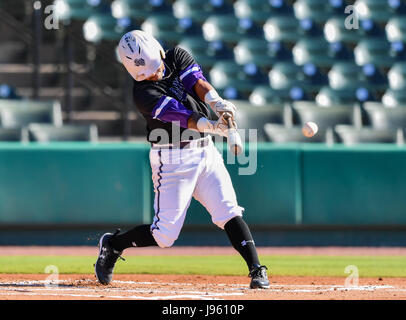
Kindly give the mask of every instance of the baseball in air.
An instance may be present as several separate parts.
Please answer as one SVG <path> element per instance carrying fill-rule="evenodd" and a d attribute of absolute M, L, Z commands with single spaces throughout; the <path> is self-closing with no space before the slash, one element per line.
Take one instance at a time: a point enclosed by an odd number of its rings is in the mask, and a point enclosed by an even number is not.
<path fill-rule="evenodd" d="M 316 123 L 312 122 L 306 122 L 303 127 L 302 130 L 303 135 L 309 138 L 314 136 L 317 132 L 318 131 L 318 127 Z"/>

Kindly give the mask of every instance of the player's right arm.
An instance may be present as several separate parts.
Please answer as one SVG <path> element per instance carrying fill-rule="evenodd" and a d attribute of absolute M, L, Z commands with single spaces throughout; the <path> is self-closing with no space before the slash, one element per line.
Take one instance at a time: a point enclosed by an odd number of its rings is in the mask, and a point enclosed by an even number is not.
<path fill-rule="evenodd" d="M 146 86 L 146 87 L 136 90 L 133 95 L 134 101 L 141 113 L 145 116 L 164 122 L 175 122 L 179 127 L 193 129 L 202 132 L 207 132 L 215 134 L 219 134 L 225 136 L 227 135 L 227 127 L 221 118 L 217 121 L 213 121 L 205 118 L 198 113 L 188 109 L 180 102 L 174 98 L 166 95 L 157 88 L 153 86 Z"/>

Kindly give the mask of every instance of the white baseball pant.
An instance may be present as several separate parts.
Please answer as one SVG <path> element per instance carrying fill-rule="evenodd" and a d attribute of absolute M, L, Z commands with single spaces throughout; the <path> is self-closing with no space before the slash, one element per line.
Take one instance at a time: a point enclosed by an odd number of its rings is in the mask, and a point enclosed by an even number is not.
<path fill-rule="evenodd" d="M 183 225 L 187 210 L 193 197 L 201 203 L 211 215 L 212 222 L 222 229 L 229 220 L 237 216 L 242 216 L 244 208 L 238 206 L 236 196 L 230 176 L 224 164 L 223 158 L 214 145 L 210 137 L 194 140 L 191 148 L 183 149 L 170 149 L 163 147 L 152 146 L 150 153 L 150 159 L 155 196 L 154 203 L 155 214 L 151 228 L 152 234 L 159 247 L 171 247 L 178 237 Z M 209 144 L 203 148 L 194 146 L 206 138 Z"/>

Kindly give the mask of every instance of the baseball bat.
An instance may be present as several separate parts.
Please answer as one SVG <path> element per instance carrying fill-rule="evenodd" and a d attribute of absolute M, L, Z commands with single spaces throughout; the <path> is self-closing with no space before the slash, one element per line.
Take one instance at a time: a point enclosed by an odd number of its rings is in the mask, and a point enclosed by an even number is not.
<path fill-rule="evenodd" d="M 243 152 L 243 148 L 241 138 L 237 130 L 234 125 L 232 120 L 232 116 L 228 113 L 224 113 L 224 118 L 227 122 L 228 128 L 228 137 L 227 141 L 230 151 L 235 155 L 239 155 Z"/>

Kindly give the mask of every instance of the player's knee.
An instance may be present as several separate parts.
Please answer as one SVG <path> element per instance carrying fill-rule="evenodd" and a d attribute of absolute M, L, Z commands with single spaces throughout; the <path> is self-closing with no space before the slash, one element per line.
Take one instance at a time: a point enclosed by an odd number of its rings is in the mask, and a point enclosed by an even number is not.
<path fill-rule="evenodd" d="M 153 236 L 156 242 L 160 248 L 168 248 L 172 246 L 177 239 L 177 238 L 170 237 L 167 235 L 163 234 L 160 232 L 153 231 Z"/>
<path fill-rule="evenodd" d="M 244 209 L 241 207 L 236 207 L 231 210 L 229 210 L 226 214 L 222 214 L 217 216 L 212 216 L 212 222 L 221 229 L 224 229 L 225 224 L 237 216 L 242 217 L 242 216 Z"/>
<path fill-rule="evenodd" d="M 159 247 L 162 248 L 167 248 L 171 247 L 174 243 L 174 241 L 169 241 L 165 242 L 159 241 L 161 242 L 157 242 Z"/>

